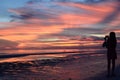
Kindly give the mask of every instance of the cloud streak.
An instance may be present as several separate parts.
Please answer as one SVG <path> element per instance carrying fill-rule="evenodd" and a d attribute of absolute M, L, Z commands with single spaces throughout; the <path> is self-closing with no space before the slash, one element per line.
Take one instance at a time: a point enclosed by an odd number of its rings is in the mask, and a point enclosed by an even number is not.
<path fill-rule="evenodd" d="M 20 44 L 16 42 L 3 39 L 0 39 L 0 49 L 14 49 Z"/>
<path fill-rule="evenodd" d="M 43 45 L 43 42 L 49 41 L 49 43 L 57 42 L 55 41 L 56 37 L 58 40 L 56 41 L 61 41 L 61 43 L 64 37 L 67 40 L 71 40 L 75 39 L 79 40 L 79 39 L 83 40 L 84 39 L 88 40 L 88 38 L 91 40 L 98 40 L 110 31 L 117 31 L 115 30 L 119 28 L 117 27 L 115 28 L 114 26 L 119 26 L 119 21 L 118 23 L 119 17 L 118 18 L 119 14 L 120 7 L 117 5 L 119 5 L 119 1 L 116 3 L 117 0 L 113 1 L 114 0 L 29 0 L 23 7 L 13 8 L 9 8 L 8 10 L 11 14 L 10 18 L 11 17 L 12 18 L 11 22 L 0 22 L 0 34 L 1 34 L 0 38 L 2 39 L 19 42 L 20 43 L 19 45 L 25 44 L 23 45 L 28 46 L 38 46 Z M 50 46 L 50 44 L 46 44 L 44 43 L 45 46 L 48 45 Z"/>
<path fill-rule="evenodd" d="M 119 15 L 120 11 L 118 10 L 120 10 L 120 6 L 118 5 L 120 5 L 120 1 L 118 0 L 113 4 L 117 4 L 114 6 L 114 10 L 105 17 L 100 23 L 108 24 L 109 23 L 115 20 Z"/>

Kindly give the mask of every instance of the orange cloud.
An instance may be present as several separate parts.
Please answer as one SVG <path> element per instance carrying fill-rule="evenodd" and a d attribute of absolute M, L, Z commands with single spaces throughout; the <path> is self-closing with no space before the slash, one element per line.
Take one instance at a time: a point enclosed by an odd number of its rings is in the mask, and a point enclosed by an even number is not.
<path fill-rule="evenodd" d="M 41 46 L 45 45 L 45 46 L 49 45 L 54 46 L 60 45 L 61 46 L 68 46 L 79 45 L 75 43 L 79 43 L 77 41 L 73 42 L 68 40 L 67 42 L 55 43 L 50 42 L 48 43 L 37 42 L 37 40 L 45 37 L 46 39 L 50 40 L 50 35 L 52 38 L 52 34 L 61 34 L 65 29 L 74 28 L 79 28 L 81 29 L 85 27 L 86 26 L 82 26 L 82 24 L 85 25 L 89 25 L 86 27 L 93 28 L 98 28 L 102 26 L 91 26 L 92 24 L 96 24 L 103 19 L 110 13 L 115 10 L 114 9 L 116 4 L 114 3 L 107 2 L 105 3 L 88 5 L 86 4 L 67 3 L 58 3 L 58 11 L 57 11 L 56 7 L 55 9 L 49 8 L 47 9 L 48 6 L 45 6 L 45 10 L 41 9 L 40 10 L 42 11 L 40 12 L 35 9 L 37 9 L 41 8 L 40 6 L 33 10 L 34 8 L 29 9 L 28 11 L 22 8 L 18 9 L 10 9 L 9 11 L 13 12 L 11 13 L 16 13 L 17 17 L 19 17 L 20 22 L 7 22 L 1 23 L 0 21 L 0 28 L 3 28 L 1 29 L 0 30 L 0 38 L 12 41 L 16 41 L 20 43 L 18 47 L 31 46 Z M 114 25 L 119 24 L 118 20 L 117 22 L 115 22 L 113 21 L 111 26 Z M 66 10 L 70 8 L 71 8 L 68 12 Z M 33 14 L 29 12 L 33 12 L 35 14 Z M 70 34 L 66 31 L 66 34 Z M 66 9 L 64 10 L 63 8 L 65 7 Z M 86 34 L 89 34 L 89 32 L 87 33 L 86 31 Z M 59 7 L 60 7 L 62 9 L 59 9 Z M 73 33 L 71 32 L 71 34 L 75 34 Z M 74 10 L 74 8 L 75 9 L 75 13 Z M 102 29 L 105 30 L 105 28 Z M 120 30 L 116 31 L 119 32 L 119 31 Z M 62 7 L 59 6 L 64 6 Z M 68 35 L 67 37 L 69 38 Z M 72 9 L 73 11 L 71 11 Z M 79 32 L 78 30 L 77 32 Z M 15 19 L 16 21 L 16 18 Z M 99 35 L 99 32 L 98 33 Z M 77 35 L 78 37 L 78 34 Z"/>
<path fill-rule="evenodd" d="M 39 39 L 43 37 L 46 37 L 51 34 L 59 33 L 61 32 L 63 27 L 55 25 L 56 26 L 44 26 L 44 27 L 38 24 L 23 24 L 25 25 L 20 26 L 22 25 L 15 27 L 14 26 L 15 25 L 10 25 L 14 27 L 12 27 L 4 29 L 0 29 L 0 34 L 1 34 L 0 38 L 2 39 L 6 39 L 7 40 L 19 42 L 18 48 L 22 47 L 35 46 L 36 44 L 36 48 L 38 46 L 43 46 L 43 44 L 39 43 L 41 42 L 36 43 L 37 39 Z M 46 45 L 45 43 L 44 46 Z"/>
<path fill-rule="evenodd" d="M 70 14 L 65 14 L 61 16 L 62 19 L 65 23 L 70 24 L 93 24 L 99 22 L 101 20 L 107 15 L 113 11 L 116 5 L 115 3 L 107 3 L 103 5 L 99 4 L 93 5 L 77 4 L 72 3 L 70 4 L 66 4 L 68 5 L 76 8 L 82 11 L 80 12 L 82 13 L 78 12 Z M 64 2 L 63 5 L 65 5 Z"/>

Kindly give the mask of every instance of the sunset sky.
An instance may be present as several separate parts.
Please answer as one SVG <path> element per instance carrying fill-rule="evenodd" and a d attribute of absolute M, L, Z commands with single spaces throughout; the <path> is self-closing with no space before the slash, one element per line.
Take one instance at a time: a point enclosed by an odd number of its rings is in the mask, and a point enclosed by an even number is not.
<path fill-rule="evenodd" d="M 62 46 L 75 46 L 79 45 L 80 41 L 90 41 L 99 40 L 110 32 L 113 31 L 117 32 L 117 37 L 120 37 L 120 0 L 1 0 L 0 3 L 0 48 L 4 49 L 15 48 L 37 47 L 41 47 Z"/>

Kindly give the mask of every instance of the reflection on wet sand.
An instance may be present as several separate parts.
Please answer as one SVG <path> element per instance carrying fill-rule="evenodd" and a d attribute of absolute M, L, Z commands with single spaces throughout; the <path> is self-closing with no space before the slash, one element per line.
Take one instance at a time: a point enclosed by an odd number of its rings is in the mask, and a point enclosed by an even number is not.
<path fill-rule="evenodd" d="M 60 80 L 63 78 L 63 80 L 73 80 L 74 78 L 80 80 L 78 79 L 82 76 L 78 76 L 82 73 L 80 72 L 75 73 L 76 68 L 77 68 L 81 67 L 79 65 L 81 64 L 82 67 L 83 62 L 80 61 L 84 61 L 81 59 L 88 59 L 88 55 L 90 57 L 91 55 L 85 54 L 77 54 L 75 55 L 67 56 L 63 58 L 64 57 L 60 58 L 49 59 L 41 60 L 25 61 L 10 62 L 6 62 L 0 63 L 0 78 L 4 80 L 27 80 L 25 79 L 30 80 L 59 80 L 59 78 L 61 78 Z M 73 63 L 78 65 L 75 65 L 77 66 L 72 65 Z M 97 55 L 98 54 L 93 54 L 93 55 Z M 72 67 L 72 68 L 70 67 L 71 65 Z M 79 62 L 80 64 L 78 64 Z"/>
<path fill-rule="evenodd" d="M 11 77 L 13 78 L 14 75 L 16 78 L 16 75 L 18 79 L 16 80 L 22 80 L 20 79 L 24 80 L 27 79 L 30 80 L 42 80 L 38 78 L 39 77 L 48 77 L 48 79 L 50 75 L 55 75 L 56 73 L 60 73 L 55 69 L 59 69 L 61 68 L 56 66 L 56 65 L 63 62 L 67 61 L 69 59 L 65 59 L 66 58 L 62 59 L 52 59 L 33 61 L 17 62 L 8 62 L 0 63 L 0 76 L 2 79 L 6 77 L 6 78 L 6 80 L 8 80 L 10 78 L 12 80 Z M 24 77 L 26 74 L 26 78 L 24 79 Z M 37 77 L 36 79 L 35 76 L 37 76 Z M 31 79 L 29 78 L 30 76 L 31 78 Z M 7 77 L 5 76 L 9 76 Z M 39 75 L 41 76 L 38 76 Z"/>
<path fill-rule="evenodd" d="M 48 59 L 46 60 L 42 60 L 38 61 L 40 60 L 36 61 L 32 61 L 18 62 L 8 62 L 0 63 L 0 70 L 1 72 L 0 73 L 3 74 L 11 74 L 23 72 L 26 71 L 35 72 L 39 71 L 38 70 L 39 67 L 40 69 L 44 67 L 42 66 L 54 66 L 59 63 L 62 62 L 66 61 L 65 60 L 59 59 Z"/>

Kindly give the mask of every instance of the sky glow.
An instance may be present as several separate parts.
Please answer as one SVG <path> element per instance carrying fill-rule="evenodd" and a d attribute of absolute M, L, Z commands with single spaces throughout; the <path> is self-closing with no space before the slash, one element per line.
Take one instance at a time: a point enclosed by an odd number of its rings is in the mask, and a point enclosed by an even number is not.
<path fill-rule="evenodd" d="M 79 41 L 86 40 L 101 40 L 101 36 L 102 37 L 112 31 L 114 31 L 117 33 L 117 37 L 119 37 L 120 33 L 120 6 L 120 1 L 118 0 L 12 0 L 14 1 L 6 0 L 1 0 L 0 5 L 0 43 L 2 43 L 2 45 L 0 45 L 0 48 L 4 48 L 3 49 L 7 47 L 14 48 L 19 47 L 17 48 L 24 47 L 30 47 L 28 46 L 35 47 L 44 47 L 48 46 L 48 47 L 57 45 L 55 44 L 61 42 L 66 42 L 65 44 L 73 46 L 72 42 L 74 41 L 74 45 L 79 44 Z M 10 44 L 8 46 L 6 42 Z M 56 44 L 59 45 L 64 45 L 62 44 Z"/>

